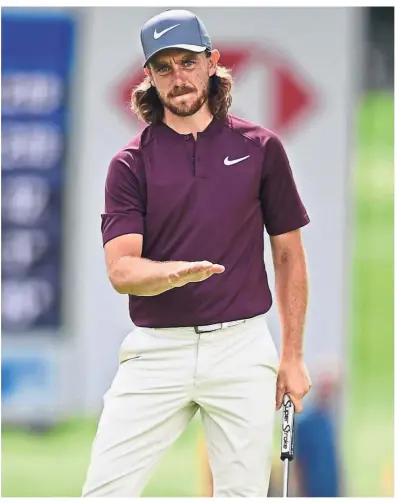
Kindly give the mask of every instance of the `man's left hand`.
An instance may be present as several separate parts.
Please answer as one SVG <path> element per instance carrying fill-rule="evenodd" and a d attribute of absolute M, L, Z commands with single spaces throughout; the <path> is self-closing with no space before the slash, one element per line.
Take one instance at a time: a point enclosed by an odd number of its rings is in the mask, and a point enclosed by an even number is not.
<path fill-rule="evenodd" d="M 309 391 L 311 387 L 311 383 L 306 365 L 301 358 L 289 358 L 281 357 L 277 380 L 276 403 L 276 410 L 280 410 L 284 395 L 288 394 L 294 404 L 295 410 L 298 414 L 303 410 L 302 402 L 303 398 Z"/>

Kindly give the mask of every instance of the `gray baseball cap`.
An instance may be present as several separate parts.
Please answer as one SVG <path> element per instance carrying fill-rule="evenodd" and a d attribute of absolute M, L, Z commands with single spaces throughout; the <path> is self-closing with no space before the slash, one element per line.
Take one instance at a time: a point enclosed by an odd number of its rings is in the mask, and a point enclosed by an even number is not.
<path fill-rule="evenodd" d="M 150 58 L 163 49 L 172 48 L 179 48 L 189 50 L 193 52 L 202 52 L 206 50 L 212 51 L 212 46 L 210 38 L 205 27 L 199 18 L 191 12 L 186 10 L 168 10 L 153 17 L 146 22 L 141 31 L 141 41 L 145 59 L 144 67 L 147 65 Z"/>

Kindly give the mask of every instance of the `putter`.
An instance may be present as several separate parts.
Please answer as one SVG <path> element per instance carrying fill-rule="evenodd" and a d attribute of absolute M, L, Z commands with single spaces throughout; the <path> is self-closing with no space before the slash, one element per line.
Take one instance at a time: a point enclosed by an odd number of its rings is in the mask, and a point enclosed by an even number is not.
<path fill-rule="evenodd" d="M 292 401 L 288 395 L 284 395 L 282 409 L 282 420 L 281 443 L 281 455 L 280 457 L 284 464 L 283 498 L 288 496 L 289 465 L 290 461 L 292 461 L 294 456 L 294 417 L 295 409 Z"/>

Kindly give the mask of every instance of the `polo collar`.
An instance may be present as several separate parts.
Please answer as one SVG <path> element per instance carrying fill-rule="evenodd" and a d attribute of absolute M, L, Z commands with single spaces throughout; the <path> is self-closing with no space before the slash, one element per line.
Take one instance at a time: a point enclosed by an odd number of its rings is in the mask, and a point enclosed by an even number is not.
<path fill-rule="evenodd" d="M 214 118 L 213 117 L 211 121 L 203 131 L 198 132 L 198 136 L 213 136 L 219 133 L 222 129 L 226 121 Z M 177 136 L 183 137 L 187 135 L 191 135 L 193 133 L 179 133 L 163 122 L 158 124 L 158 127 L 169 132 L 174 135 L 179 135 Z"/>

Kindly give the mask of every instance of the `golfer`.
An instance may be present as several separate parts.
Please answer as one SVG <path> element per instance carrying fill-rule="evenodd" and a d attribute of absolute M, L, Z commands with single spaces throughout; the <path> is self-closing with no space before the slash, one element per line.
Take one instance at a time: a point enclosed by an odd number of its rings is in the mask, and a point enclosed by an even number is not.
<path fill-rule="evenodd" d="M 139 497 L 165 451 L 173 444 L 199 409 L 203 423 L 215 497 L 262 497 L 267 495 L 272 454 L 272 439 L 275 413 L 287 392 L 300 413 L 303 398 L 311 386 L 303 356 L 303 336 L 308 293 L 306 264 L 300 229 L 310 221 L 300 198 L 283 144 L 272 131 L 230 114 L 232 81 L 230 72 L 218 64 L 220 56 L 201 21 L 193 13 L 183 10 L 168 10 L 148 20 L 141 31 L 146 79 L 132 92 L 131 108 L 148 126 L 112 158 L 107 175 L 102 230 L 105 257 L 110 282 L 119 294 L 128 295 L 130 316 L 136 328 L 127 335 L 120 348 L 120 366 L 106 395 L 82 495 L 88 497 Z M 279 355 L 267 326 L 267 315 L 272 303 L 264 261 L 264 230 L 269 237 L 275 270 L 275 288 L 282 334 L 282 346 Z"/>

